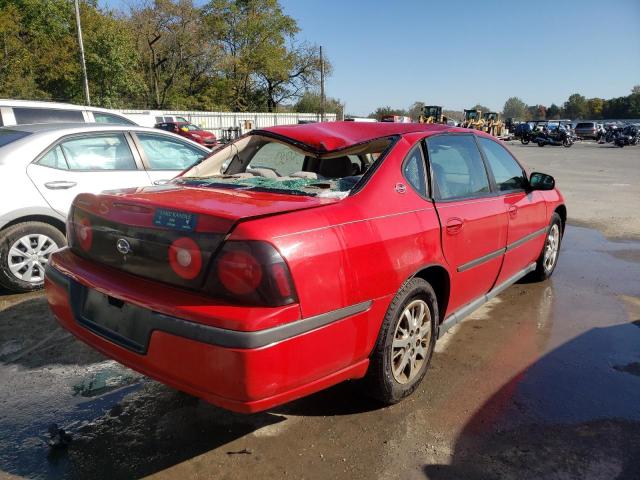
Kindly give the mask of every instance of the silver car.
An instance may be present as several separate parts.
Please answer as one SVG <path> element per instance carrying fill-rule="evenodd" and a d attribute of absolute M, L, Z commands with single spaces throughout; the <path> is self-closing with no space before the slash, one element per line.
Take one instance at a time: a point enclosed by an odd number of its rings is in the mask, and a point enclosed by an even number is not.
<path fill-rule="evenodd" d="M 14 291 L 28 291 L 41 287 L 44 279 L 44 267 L 51 253 L 65 245 L 65 220 L 72 201 L 77 194 L 85 192 L 96 193 L 104 190 L 162 184 L 211 153 L 209 149 L 171 133 L 144 127 L 94 124 L 58 124 L 26 125 L 0 128 L 0 285 Z"/>

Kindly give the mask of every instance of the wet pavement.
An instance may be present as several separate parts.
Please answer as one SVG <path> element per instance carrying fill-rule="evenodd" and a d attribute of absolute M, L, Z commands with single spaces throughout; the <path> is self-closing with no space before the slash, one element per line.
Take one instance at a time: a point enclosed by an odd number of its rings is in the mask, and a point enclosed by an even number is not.
<path fill-rule="evenodd" d="M 271 411 L 247 416 L 227 412 L 140 376 L 90 350 L 57 327 L 41 294 L 0 297 L 0 475 L 33 478 L 134 478 L 154 474 L 160 478 L 293 478 L 476 479 L 531 478 L 560 479 L 640 479 L 640 241 L 609 241 L 593 229 L 568 226 L 557 270 L 548 282 L 516 284 L 445 335 L 438 345 L 430 371 L 416 394 L 396 406 L 383 407 L 361 395 L 358 382 L 346 383 Z M 74 436 L 67 449 L 49 449 L 47 428 L 54 422 Z"/>

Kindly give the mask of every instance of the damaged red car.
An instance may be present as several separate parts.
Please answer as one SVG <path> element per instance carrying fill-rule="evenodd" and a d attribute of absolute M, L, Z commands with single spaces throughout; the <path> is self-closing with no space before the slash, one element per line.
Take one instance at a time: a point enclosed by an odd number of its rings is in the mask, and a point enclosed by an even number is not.
<path fill-rule="evenodd" d="M 386 403 L 395 403 L 413 392 L 425 376 L 437 339 L 462 318 L 527 274 L 542 281 L 555 271 L 567 212 L 552 176 L 534 172 L 530 176 L 502 144 L 483 132 L 439 125 L 335 122 L 255 130 L 211 155 L 166 185 L 77 196 L 70 213 L 67 230 L 69 247 L 52 255 L 46 271 L 46 289 L 49 305 L 64 328 L 102 353 L 152 378 L 230 410 L 249 412 L 264 410 L 347 380 L 364 378 L 366 392 Z"/>

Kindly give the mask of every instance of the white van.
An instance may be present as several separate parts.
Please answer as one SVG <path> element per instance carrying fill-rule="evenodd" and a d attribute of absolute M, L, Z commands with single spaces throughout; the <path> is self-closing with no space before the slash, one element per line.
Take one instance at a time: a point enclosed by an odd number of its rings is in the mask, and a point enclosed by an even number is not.
<path fill-rule="evenodd" d="M 7 126 L 42 123 L 103 123 L 123 125 L 139 125 L 135 121 L 123 114 L 102 108 L 54 102 L 0 99 L 0 126 Z"/>

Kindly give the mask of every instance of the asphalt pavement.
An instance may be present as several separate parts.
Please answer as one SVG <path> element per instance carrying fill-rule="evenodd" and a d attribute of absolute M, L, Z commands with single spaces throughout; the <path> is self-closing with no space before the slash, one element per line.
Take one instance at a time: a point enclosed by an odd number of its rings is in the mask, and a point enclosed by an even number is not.
<path fill-rule="evenodd" d="M 113 479 L 151 476 L 170 479 L 199 478 L 232 479 L 286 478 L 403 479 L 640 479 L 640 147 L 619 149 L 586 141 L 570 148 L 526 146 L 513 142 L 508 146 L 529 168 L 554 175 L 567 200 L 569 222 L 556 272 L 546 283 L 517 283 L 449 332 L 439 341 L 430 371 L 415 394 L 399 404 L 386 408 L 362 396 L 358 382 L 349 382 L 270 411 L 251 415 L 232 414 L 148 379 L 99 355 L 58 327 L 41 293 L 18 295 L 0 292 L 0 478 L 78 478 Z M 72 436 L 67 447 L 50 448 L 48 428 L 54 423 Z"/>

